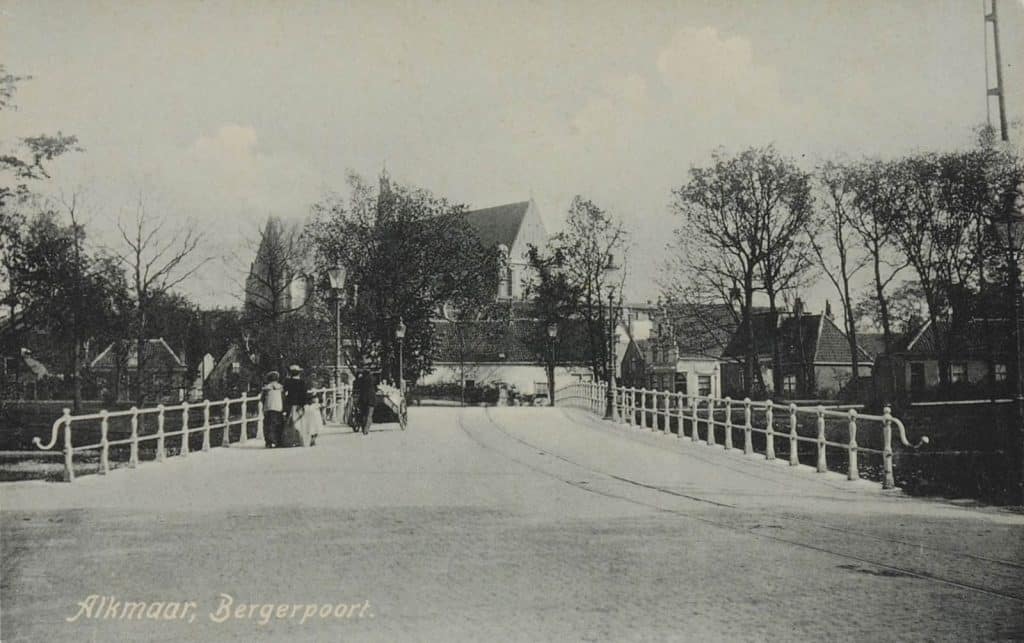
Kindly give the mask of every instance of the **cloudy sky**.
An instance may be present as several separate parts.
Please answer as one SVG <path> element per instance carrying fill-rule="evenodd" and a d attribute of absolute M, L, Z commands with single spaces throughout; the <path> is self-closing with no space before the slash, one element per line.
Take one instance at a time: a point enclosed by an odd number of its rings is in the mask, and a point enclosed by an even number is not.
<path fill-rule="evenodd" d="M 620 216 L 634 230 L 629 283 L 632 299 L 655 298 L 659 264 L 675 224 L 667 204 L 691 165 L 705 163 L 712 151 L 772 143 L 809 167 L 831 157 L 887 156 L 920 149 L 946 149 L 970 145 L 973 127 L 986 120 L 983 0 L 770 1 L 525 2 L 208 2 L 0 1 L 0 60 L 14 73 L 34 76 L 19 88 L 16 112 L 0 113 L 0 140 L 57 130 L 78 135 L 87 150 L 55 165 L 53 186 L 66 191 L 84 187 L 95 238 L 112 240 L 112 224 L 142 193 L 153 214 L 201 226 L 210 256 L 239 256 L 268 214 L 301 219 L 324 191 L 342 189 L 348 169 L 373 177 L 385 163 L 393 177 L 479 208 L 534 197 L 551 231 L 557 231 L 573 194 L 583 194 Z M 1024 1 L 998 0 L 1009 116 L 1019 120 L 1024 111 Z M 203 304 L 235 304 L 236 285 L 222 266 L 186 288 Z M 829 292 L 824 282 L 810 293 L 810 308 L 820 310 Z"/>

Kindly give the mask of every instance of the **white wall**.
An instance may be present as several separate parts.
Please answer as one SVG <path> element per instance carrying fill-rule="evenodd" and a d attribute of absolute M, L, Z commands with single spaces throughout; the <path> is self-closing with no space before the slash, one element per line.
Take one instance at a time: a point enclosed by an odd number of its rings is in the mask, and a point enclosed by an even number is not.
<path fill-rule="evenodd" d="M 465 369 L 465 378 L 474 381 L 478 386 L 486 383 L 503 382 L 509 385 L 514 384 L 521 393 L 532 394 L 539 392 L 547 392 L 547 377 L 544 367 L 539 365 L 498 363 L 486 364 L 469 364 Z M 417 384 L 428 385 L 451 383 L 460 383 L 461 370 L 458 364 L 441 364 L 435 363 L 433 372 L 418 379 Z M 575 367 L 556 367 L 555 372 L 555 389 L 590 378 L 589 370 Z"/>
<path fill-rule="evenodd" d="M 529 246 L 532 244 L 542 250 L 546 247 L 549 240 L 549 233 L 545 227 L 534 202 L 531 200 L 523 219 L 517 236 L 512 246 L 509 250 L 509 258 L 512 269 L 512 297 L 518 299 L 523 297 L 523 280 L 529 276 L 528 259 Z"/>

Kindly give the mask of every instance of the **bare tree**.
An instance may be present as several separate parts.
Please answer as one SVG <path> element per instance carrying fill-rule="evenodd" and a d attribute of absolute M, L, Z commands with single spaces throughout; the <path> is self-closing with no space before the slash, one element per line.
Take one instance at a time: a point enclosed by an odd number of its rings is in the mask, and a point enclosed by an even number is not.
<path fill-rule="evenodd" d="M 166 228 L 164 220 L 155 220 L 147 211 L 143 198 L 139 196 L 133 220 L 127 228 L 120 220 L 118 226 L 125 248 L 121 258 L 126 268 L 133 297 L 134 311 L 132 323 L 137 363 L 137 370 L 134 395 L 137 404 L 141 404 L 144 396 L 143 375 L 147 353 L 145 349 L 150 318 L 150 305 L 154 298 L 168 292 L 189 278 L 208 262 L 210 258 L 194 258 L 200 243 L 200 238 L 189 224 L 171 229 Z"/>
<path fill-rule="evenodd" d="M 822 194 L 819 220 L 813 223 L 826 233 L 828 247 L 823 246 L 813 235 L 813 230 L 807 231 L 819 265 L 837 291 L 844 311 L 843 323 L 851 355 L 852 376 L 850 389 L 855 400 L 858 396 L 860 366 L 854 303 L 851 288 L 851 280 L 867 263 L 870 255 L 857 251 L 860 246 L 853 225 L 856 176 L 856 169 L 828 161 L 818 171 L 818 185 Z"/>
<path fill-rule="evenodd" d="M 780 157 L 773 147 L 749 149 L 734 157 L 716 151 L 709 167 L 694 167 L 690 169 L 688 182 L 676 191 L 673 207 L 683 220 L 676 232 L 676 246 L 680 257 L 674 266 L 682 269 L 696 300 L 739 301 L 741 327 L 745 328 L 745 357 L 743 387 L 749 393 L 760 374 L 752 316 L 754 293 L 762 288 L 767 292 L 774 323 L 776 296 L 796 283 L 808 266 L 807 247 L 799 240 L 811 211 L 809 177 L 791 162 Z M 772 336 L 774 375 L 780 375 L 778 346 Z"/>

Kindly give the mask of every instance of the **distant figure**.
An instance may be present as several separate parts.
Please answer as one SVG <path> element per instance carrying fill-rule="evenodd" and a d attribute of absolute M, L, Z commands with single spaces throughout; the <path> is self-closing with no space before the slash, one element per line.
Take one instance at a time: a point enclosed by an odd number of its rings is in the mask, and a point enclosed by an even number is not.
<path fill-rule="evenodd" d="M 274 448 L 280 445 L 284 423 L 284 402 L 283 387 L 279 381 L 279 375 L 275 370 L 266 374 L 266 383 L 262 389 L 262 399 L 264 411 L 264 427 L 265 447 Z"/>
<path fill-rule="evenodd" d="M 515 384 L 512 384 L 509 390 L 509 406 L 517 406 L 519 402 L 518 390 Z"/>

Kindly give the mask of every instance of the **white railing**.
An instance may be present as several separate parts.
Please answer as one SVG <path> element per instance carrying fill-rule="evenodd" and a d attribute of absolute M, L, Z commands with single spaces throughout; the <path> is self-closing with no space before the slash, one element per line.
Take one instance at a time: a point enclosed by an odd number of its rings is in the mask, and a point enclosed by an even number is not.
<path fill-rule="evenodd" d="M 742 452 L 748 455 L 754 454 L 753 433 L 765 435 L 763 456 L 768 460 L 776 459 L 776 439 L 787 440 L 789 465 L 799 465 L 799 442 L 816 444 L 816 471 L 828 471 L 828 447 L 845 450 L 847 455 L 847 476 L 850 481 L 859 479 L 858 453 L 863 452 L 882 455 L 883 465 L 883 489 L 895 488 L 892 440 L 894 426 L 901 444 L 914 450 L 929 442 L 925 436 L 916 444 L 910 444 L 903 422 L 892 415 L 890 407 L 885 407 L 882 415 L 859 413 L 856 409 L 834 410 L 822 406 L 808 407 L 764 401 L 738 400 L 617 386 L 610 397 L 605 383 L 577 383 L 556 391 L 556 403 L 583 408 L 598 414 L 605 414 L 612 399 L 610 420 L 672 434 L 673 423 L 679 438 L 685 438 L 688 425 L 690 440 L 713 446 L 720 444 L 727 450 L 734 450 L 734 433 L 742 435 Z M 858 432 L 866 429 L 876 431 L 871 437 L 878 448 L 861 446 L 858 442 Z M 816 436 L 801 435 L 798 429 L 807 421 L 813 421 Z M 834 432 L 845 433 L 845 441 L 828 439 L 826 427 L 830 423 Z M 741 411 L 743 416 L 737 420 L 734 414 Z M 775 430 L 781 420 L 783 430 Z"/>
<path fill-rule="evenodd" d="M 237 398 L 225 398 L 219 401 L 185 402 L 175 405 L 163 405 L 110 412 L 103 410 L 96 413 L 74 415 L 65 407 L 62 416 L 53 423 L 50 441 L 44 445 L 39 437 L 32 438 L 35 446 L 43 450 L 51 450 L 56 446 L 59 436 L 63 431 L 64 481 L 70 482 L 75 479 L 74 454 L 98 449 L 99 475 L 107 474 L 110 470 L 110 447 L 129 445 L 128 466 L 135 469 L 140 461 L 140 444 L 151 441 L 156 442 L 153 460 L 160 462 L 168 457 L 166 442 L 168 438 L 180 437 L 179 456 L 186 457 L 190 454 L 189 436 L 202 433 L 201 451 L 209 451 L 211 447 L 211 431 L 221 429 L 220 447 L 230 447 L 232 427 L 239 427 L 237 442 L 244 445 L 250 439 L 263 440 L 263 405 L 259 395 L 243 395 Z M 351 393 L 350 387 L 344 386 L 337 388 L 322 388 L 309 391 L 318 401 L 327 421 L 339 421 Z M 98 442 L 75 445 L 73 438 L 76 422 L 81 429 L 95 436 L 98 422 Z M 142 433 L 139 429 L 148 421 L 155 424 L 155 433 Z M 167 430 L 168 422 L 178 426 L 173 430 Z M 128 437 L 110 439 L 111 433 Z M 250 430 L 254 425 L 255 433 L 250 436 Z M 231 417 L 234 410 L 238 416 Z M 193 415 L 199 416 L 194 422 Z"/>

